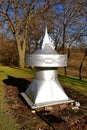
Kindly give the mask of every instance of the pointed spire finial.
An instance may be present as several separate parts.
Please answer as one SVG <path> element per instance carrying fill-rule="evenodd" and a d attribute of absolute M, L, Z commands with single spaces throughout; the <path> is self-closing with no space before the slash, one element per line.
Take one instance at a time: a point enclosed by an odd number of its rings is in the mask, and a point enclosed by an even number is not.
<path fill-rule="evenodd" d="M 42 48 L 43 50 L 45 46 L 45 45 L 49 45 L 53 50 L 55 48 L 53 39 L 50 37 L 47 31 L 47 25 L 45 29 L 45 34 L 43 39 Z"/>

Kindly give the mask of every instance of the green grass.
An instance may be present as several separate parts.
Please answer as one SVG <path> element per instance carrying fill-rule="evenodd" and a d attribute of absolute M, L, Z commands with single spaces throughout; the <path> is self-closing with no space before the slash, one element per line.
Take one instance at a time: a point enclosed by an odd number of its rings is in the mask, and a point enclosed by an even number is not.
<path fill-rule="evenodd" d="M 4 95 L 5 95 L 3 87 L 4 87 L 4 85 L 3 80 L 7 78 L 7 74 L 8 75 L 20 78 L 29 78 L 33 77 L 33 71 L 32 71 L 29 69 L 22 69 L 24 70 L 17 68 L 13 68 L 5 66 L 0 66 L 0 130 L 18 130 L 18 123 L 17 125 L 15 121 L 10 115 L 6 115 L 5 111 L 6 107 L 4 100 Z"/>
<path fill-rule="evenodd" d="M 58 78 L 62 85 L 65 86 L 66 86 L 80 92 L 81 93 L 87 96 L 87 79 L 81 80 L 80 81 L 77 77 L 71 76 L 65 76 L 61 74 L 58 74 Z"/>

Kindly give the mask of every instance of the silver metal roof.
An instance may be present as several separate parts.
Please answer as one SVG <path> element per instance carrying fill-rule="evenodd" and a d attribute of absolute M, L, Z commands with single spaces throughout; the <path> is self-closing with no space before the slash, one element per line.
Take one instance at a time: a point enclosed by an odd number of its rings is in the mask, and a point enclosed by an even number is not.
<path fill-rule="evenodd" d="M 47 28 L 46 28 L 44 37 L 41 44 L 42 45 L 40 49 L 39 47 L 38 51 L 37 49 L 34 54 L 26 55 L 26 64 L 27 66 L 31 66 L 46 67 L 62 67 L 67 66 L 67 55 L 62 54 L 58 54 L 55 50 L 54 42 L 52 38 L 48 35 L 47 30 Z"/>

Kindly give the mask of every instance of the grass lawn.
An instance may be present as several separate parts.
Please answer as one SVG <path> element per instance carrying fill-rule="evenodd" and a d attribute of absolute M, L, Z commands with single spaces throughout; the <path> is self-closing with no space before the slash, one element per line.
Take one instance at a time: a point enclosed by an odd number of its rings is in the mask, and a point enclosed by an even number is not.
<path fill-rule="evenodd" d="M 72 76 L 65 76 L 61 74 L 59 74 L 58 77 L 59 80 L 63 86 L 66 86 L 80 92 L 81 93 L 86 96 L 87 96 L 87 79 L 80 80 L 76 77 Z"/>
<path fill-rule="evenodd" d="M 18 123 L 17 125 L 15 121 L 10 115 L 6 115 L 5 111 L 6 107 L 4 100 L 4 88 L 3 90 L 4 85 L 3 80 L 7 78 L 7 75 L 13 76 L 19 78 L 32 78 L 34 73 L 32 72 L 35 72 L 30 69 L 26 69 L 28 68 L 22 69 L 24 70 L 17 68 L 13 68 L 5 66 L 0 66 L 0 129 L 3 130 L 18 130 Z M 87 95 L 87 80 L 83 80 L 81 81 L 75 77 L 65 77 L 64 75 L 60 75 L 59 73 L 58 78 L 63 86 L 66 86 L 76 90 L 79 91 L 85 95 Z"/>

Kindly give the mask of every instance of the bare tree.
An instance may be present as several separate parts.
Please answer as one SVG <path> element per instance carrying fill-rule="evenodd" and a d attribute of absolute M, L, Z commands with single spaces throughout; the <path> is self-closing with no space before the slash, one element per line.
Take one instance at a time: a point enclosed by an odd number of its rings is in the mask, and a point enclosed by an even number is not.
<path fill-rule="evenodd" d="M 7 27 L 8 32 L 10 32 L 12 37 L 12 34 L 15 39 L 17 44 L 17 45 L 19 57 L 19 65 L 22 69 L 24 67 L 24 63 L 25 53 L 26 44 L 28 40 L 29 34 L 30 36 L 33 32 L 32 29 L 33 23 L 36 23 L 34 22 L 33 22 L 35 17 L 37 17 L 37 14 L 43 13 L 45 11 L 49 8 L 49 6 L 45 4 L 45 7 L 41 8 L 41 9 L 38 13 L 38 8 L 39 8 L 44 4 L 39 1 L 41 0 L 34 0 L 28 1 L 24 0 L 18 1 L 20 0 L 2 0 L 0 3 L 0 14 L 1 18 L 0 20 L 2 20 L 3 24 L 6 30 Z"/>
<path fill-rule="evenodd" d="M 79 36 L 81 32 L 84 27 L 83 26 L 82 19 L 84 19 L 84 10 L 83 12 L 84 7 L 83 4 L 81 4 L 80 0 L 74 1 L 76 0 L 69 0 L 71 1 L 65 0 L 67 1 L 61 1 L 59 5 L 59 11 L 56 11 L 56 14 L 55 19 L 56 17 L 55 24 L 55 31 L 56 29 L 55 38 L 59 41 L 57 42 L 56 43 L 56 49 L 58 48 L 59 51 L 63 53 L 68 53 L 68 59 L 70 55 L 70 48 L 74 45 L 72 44 L 77 43 L 74 41 L 77 41 Z M 64 68 L 65 74 L 66 76 L 66 68 Z"/>
<path fill-rule="evenodd" d="M 27 4 L 25 0 L 20 1 L 16 0 L 17 1 L 12 0 L 8 0 L 6 1 L 2 1 L 1 5 L 0 14 L 2 19 L 4 23 L 5 29 L 7 26 L 7 29 L 11 31 L 16 41 L 18 49 L 19 59 L 19 65 L 22 69 L 24 66 L 24 62 L 25 52 L 25 48 L 28 35 L 29 25 L 30 21 L 31 23 L 32 11 L 34 10 L 36 3 L 36 1 L 32 2 L 27 2 Z M 27 5 L 28 3 L 28 7 Z"/>
<path fill-rule="evenodd" d="M 82 80 L 82 71 L 83 65 L 87 55 L 87 47 L 83 45 L 82 46 L 81 44 L 80 49 L 83 53 L 83 57 L 80 64 L 79 69 L 79 79 Z"/>

